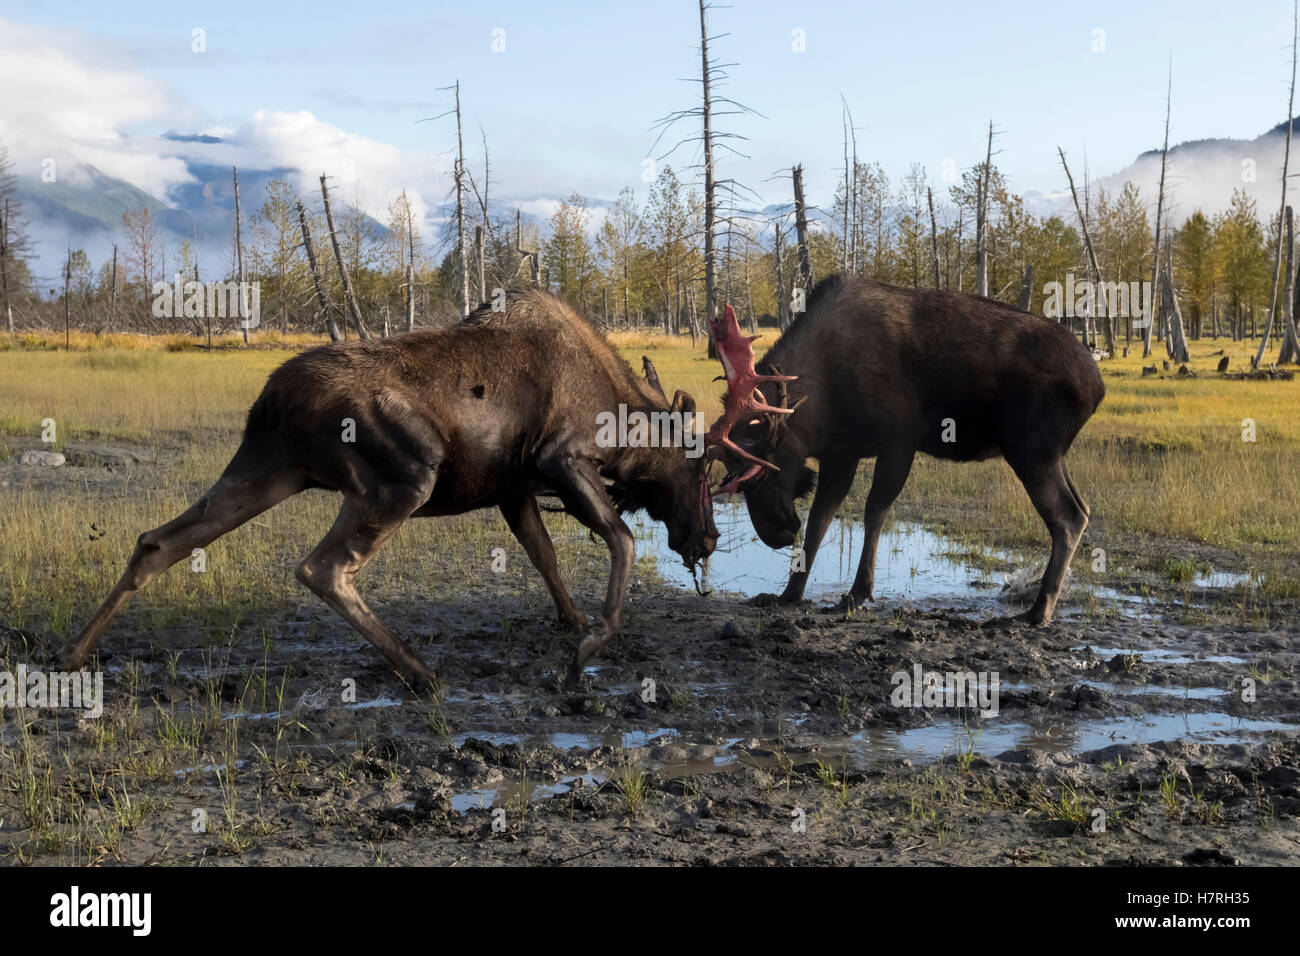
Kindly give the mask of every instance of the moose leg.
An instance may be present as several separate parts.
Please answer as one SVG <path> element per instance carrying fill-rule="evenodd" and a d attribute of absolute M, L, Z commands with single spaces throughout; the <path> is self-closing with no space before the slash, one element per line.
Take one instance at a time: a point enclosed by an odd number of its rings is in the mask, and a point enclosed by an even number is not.
<path fill-rule="evenodd" d="M 133 595 L 178 561 L 191 556 L 193 549 L 203 547 L 302 489 L 302 476 L 291 471 L 272 475 L 240 476 L 228 471 L 202 497 L 175 519 L 140 536 L 126 569 L 113 589 L 64 655 L 65 664 L 70 669 L 80 669 L 94 651 L 102 635 L 114 617 L 128 602 Z"/>
<path fill-rule="evenodd" d="M 803 545 L 804 570 L 792 572 L 788 585 L 778 599 L 778 603 L 784 604 L 797 603 L 802 600 L 807 581 L 817 552 L 832 519 L 850 490 L 857 469 L 858 459 L 850 461 L 821 461 L 816 489 L 806 524 Z"/>
<path fill-rule="evenodd" d="M 298 566 L 295 573 L 298 580 L 324 600 L 380 651 L 416 689 L 435 678 L 434 673 L 410 647 L 376 617 L 355 588 L 355 576 L 393 535 L 409 514 L 428 498 L 428 489 L 411 489 L 411 494 L 404 494 L 401 489 L 385 489 L 385 501 L 382 507 L 372 500 L 349 493 L 334 524 L 315 550 Z"/>
<path fill-rule="evenodd" d="M 842 602 L 842 606 L 855 607 L 865 601 L 874 600 L 874 569 L 876 564 L 879 540 L 888 511 L 904 487 L 914 460 L 915 449 L 888 448 L 879 454 L 874 468 L 872 482 L 865 505 L 864 520 L 864 546 L 855 580 L 849 595 Z"/>
<path fill-rule="evenodd" d="M 1030 610 L 1019 617 L 1035 626 L 1046 624 L 1052 619 L 1068 567 L 1088 522 L 1088 510 L 1073 488 L 1062 460 L 1056 457 L 1045 464 L 1034 465 L 1012 462 L 1012 467 L 1024 485 L 1034 506 L 1047 526 L 1051 537 L 1051 555 L 1036 599 Z"/>
<path fill-rule="evenodd" d="M 605 541 L 610 551 L 611 570 L 600 624 L 588 629 L 579 643 L 565 683 L 572 688 L 579 683 L 584 662 L 607 644 L 622 627 L 622 607 L 635 556 L 633 535 L 619 515 L 605 490 L 599 474 L 591 462 L 571 457 L 541 463 L 540 469 L 553 484 L 553 488 L 571 514 Z"/>
<path fill-rule="evenodd" d="M 561 621 L 575 628 L 583 627 L 587 622 L 586 616 L 578 610 L 559 575 L 552 542 L 541 518 L 535 497 L 529 493 L 506 501 L 500 505 L 501 511 L 513 533 L 524 548 L 534 566 L 542 576 L 558 611 Z"/>

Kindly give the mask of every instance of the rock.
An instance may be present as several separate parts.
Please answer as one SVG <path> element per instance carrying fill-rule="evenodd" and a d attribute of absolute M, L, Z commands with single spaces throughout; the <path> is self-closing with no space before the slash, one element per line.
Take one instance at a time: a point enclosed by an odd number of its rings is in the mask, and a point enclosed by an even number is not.
<path fill-rule="evenodd" d="M 19 459 L 19 465 L 33 465 L 53 467 L 63 466 L 66 462 L 64 455 L 55 452 L 39 451 L 32 451 L 23 452 Z"/>
<path fill-rule="evenodd" d="M 1226 372 L 1229 367 L 1229 357 L 1225 355 L 1219 362 L 1217 366 L 1217 372 Z"/>

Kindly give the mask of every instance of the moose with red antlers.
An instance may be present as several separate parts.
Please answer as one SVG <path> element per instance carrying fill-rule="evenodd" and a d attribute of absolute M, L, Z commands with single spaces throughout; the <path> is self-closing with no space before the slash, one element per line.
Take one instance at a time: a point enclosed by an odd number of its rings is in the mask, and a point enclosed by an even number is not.
<path fill-rule="evenodd" d="M 776 602 L 799 603 L 823 535 L 850 490 L 860 460 L 876 458 L 865 510 L 865 541 L 854 583 L 839 605 L 845 611 L 872 599 L 877 546 L 887 512 L 903 488 L 917 451 L 946 460 L 969 461 L 1003 457 L 1018 477 L 1051 535 L 1051 554 L 1034 604 L 1019 618 L 1037 626 L 1051 621 L 1069 564 L 1088 522 L 1089 511 L 1065 468 L 1064 454 L 1104 397 L 1103 382 L 1092 356 L 1063 326 L 991 299 L 947 292 L 905 289 L 863 279 L 830 277 L 813 289 L 805 310 L 755 366 L 752 339 L 742 335 L 730 305 L 711 327 L 728 384 L 724 414 L 708 435 L 731 469 L 718 492 L 742 492 L 757 535 L 772 549 L 794 544 L 801 524 L 793 503 L 815 489 L 803 541 L 804 561 Z M 816 476 L 805 464 L 811 458 L 819 463 Z"/>
<path fill-rule="evenodd" d="M 333 526 L 295 575 L 374 645 L 405 679 L 422 688 L 435 675 L 414 651 L 376 617 L 355 588 L 356 575 L 409 517 L 452 515 L 497 506 L 546 584 L 563 623 L 584 631 L 568 670 L 568 684 L 578 682 L 584 662 L 618 633 L 634 557 L 633 535 L 619 513 L 642 508 L 667 526 L 669 544 L 690 568 L 713 552 L 719 535 L 712 519 L 706 457 L 689 458 L 682 443 L 622 447 L 598 440 L 598 417 L 620 407 L 646 415 L 678 414 L 693 423 L 696 402 L 680 389 L 670 404 L 648 359 L 643 382 L 598 332 L 560 300 L 532 288 L 509 295 L 503 312 L 484 306 L 456 326 L 375 340 L 325 345 L 295 356 L 274 371 L 249 413 L 242 441 L 219 480 L 181 516 L 141 536 L 119 581 L 64 655 L 70 668 L 83 667 L 108 625 L 130 598 L 167 568 L 294 494 L 313 488 L 341 492 L 343 503 Z M 542 494 L 556 495 L 567 511 L 605 541 L 612 561 L 600 622 L 588 626 L 558 574 L 555 556 L 535 499 Z"/>

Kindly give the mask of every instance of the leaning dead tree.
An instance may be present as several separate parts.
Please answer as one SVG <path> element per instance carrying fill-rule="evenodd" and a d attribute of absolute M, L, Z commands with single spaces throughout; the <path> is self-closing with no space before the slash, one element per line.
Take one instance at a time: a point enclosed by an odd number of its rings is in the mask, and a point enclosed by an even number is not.
<path fill-rule="evenodd" d="M 319 308 L 319 314 L 324 317 L 329 335 L 332 341 L 340 341 L 342 337 L 332 315 L 330 305 L 325 293 L 304 206 L 300 199 L 295 199 L 303 240 L 303 245 L 313 282 L 314 289 Z"/>
<path fill-rule="evenodd" d="M 358 335 L 362 339 L 368 339 L 370 335 L 364 323 L 350 280 L 338 238 L 332 213 L 325 174 L 320 175 L 320 183 L 325 214 L 333 250 L 340 275 L 347 308 L 353 319 Z"/>
<path fill-rule="evenodd" d="M 1114 329 L 1109 307 L 1104 300 L 1104 292 L 1101 285 L 1101 273 L 1088 227 L 1086 215 L 1080 205 L 1071 174 L 1062 149 L 1058 145 L 1058 153 L 1068 180 L 1073 201 L 1081 226 L 1095 294 L 1091 312 L 1102 316 L 1107 348 L 1112 358 L 1117 355 Z"/>
<path fill-rule="evenodd" d="M 1272 279 L 1269 309 L 1259 348 L 1252 362 L 1252 367 L 1259 367 L 1268 345 L 1274 322 L 1278 299 L 1279 281 L 1279 270 L 1282 264 L 1284 231 L 1282 221 L 1286 211 L 1287 179 L 1290 147 L 1294 122 L 1293 113 L 1298 41 L 1300 41 L 1300 16 L 1297 12 L 1297 4 L 1293 1 L 1293 41 L 1292 72 L 1289 90 L 1288 107 L 1286 118 L 1287 131 L 1282 172 L 1281 198 L 1278 227 L 1278 239 L 1272 266 Z"/>
<path fill-rule="evenodd" d="M 1156 321 L 1157 309 L 1157 295 L 1159 295 L 1159 313 L 1162 317 L 1168 313 L 1163 312 L 1164 300 L 1163 295 L 1157 292 L 1159 288 L 1159 271 L 1161 232 L 1165 192 L 1164 191 L 1167 160 L 1171 105 L 1172 77 L 1172 64 L 1170 62 L 1167 85 L 1167 103 L 1164 140 L 1162 151 L 1154 238 L 1152 272 L 1152 294 L 1148 307 L 1148 314 L 1143 316 L 1143 358 L 1150 356 L 1152 328 Z M 1173 357 L 1173 346 L 1171 342 L 1166 346 Z"/>

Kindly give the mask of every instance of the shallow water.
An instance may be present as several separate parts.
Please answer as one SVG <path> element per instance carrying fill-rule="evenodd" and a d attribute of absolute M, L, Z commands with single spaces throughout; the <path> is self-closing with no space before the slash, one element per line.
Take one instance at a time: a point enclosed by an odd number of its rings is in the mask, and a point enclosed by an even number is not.
<path fill-rule="evenodd" d="M 1002 582 L 1002 578 L 953 556 L 955 545 L 944 537 L 909 523 L 896 523 L 881 534 L 875 578 L 876 595 L 917 600 L 963 597 L 989 601 Z M 774 551 L 762 543 L 753 529 L 742 501 L 719 501 L 715 503 L 715 520 L 721 535 L 716 552 L 710 559 L 709 584 L 715 589 L 750 596 L 766 592 L 780 593 L 790 574 L 791 550 Z M 856 573 L 863 542 L 862 523 L 837 519 L 829 527 L 809 576 L 804 596 L 813 600 L 834 600 L 849 589 Z M 694 586 L 691 575 L 668 545 L 665 527 L 639 514 L 633 527 L 639 555 L 654 557 L 657 573 L 669 582 L 688 589 Z"/>

